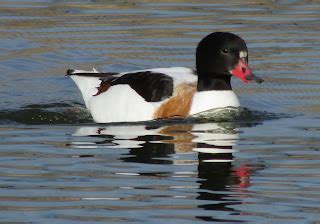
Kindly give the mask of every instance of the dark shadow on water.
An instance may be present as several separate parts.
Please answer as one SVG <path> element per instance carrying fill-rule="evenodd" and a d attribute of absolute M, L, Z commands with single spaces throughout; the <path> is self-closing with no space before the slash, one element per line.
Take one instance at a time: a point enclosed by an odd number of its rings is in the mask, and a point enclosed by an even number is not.
<path fill-rule="evenodd" d="M 127 162 L 148 163 L 149 164 L 172 164 L 172 161 L 164 159 L 170 157 L 168 156 L 174 153 L 174 145 L 172 144 L 159 144 L 147 142 L 140 145 L 142 145 L 142 151 L 141 148 L 136 148 L 130 149 L 129 153 L 130 157 L 126 157 L 121 159 L 125 162 Z M 162 158 L 160 159 L 155 159 L 157 158 Z"/>
<path fill-rule="evenodd" d="M 85 123 L 92 122 L 91 115 L 79 104 L 74 102 L 69 104 L 65 103 L 36 104 L 28 105 L 23 107 L 16 110 L 0 110 L 0 123 L 5 124 L 15 123 L 35 125 L 60 124 L 70 124 Z"/>
<path fill-rule="evenodd" d="M 72 102 L 68 103 L 59 103 L 37 104 L 31 104 L 17 109 L 5 110 L 0 110 L 0 124 L 9 124 L 13 123 L 24 124 L 37 125 L 60 124 L 86 124 L 93 123 L 90 113 L 83 105 L 76 102 Z M 112 123 L 106 124 L 102 124 L 105 126 L 112 125 L 135 125 L 139 124 L 148 126 L 150 129 L 161 126 L 175 124 L 188 124 L 212 122 L 242 122 L 251 123 L 262 122 L 267 120 L 278 119 L 288 117 L 292 117 L 293 115 L 271 113 L 264 111 L 255 111 L 240 107 L 241 108 L 235 108 L 231 107 L 229 108 L 211 110 L 183 119 L 171 119 L 155 120 L 143 122 Z"/>

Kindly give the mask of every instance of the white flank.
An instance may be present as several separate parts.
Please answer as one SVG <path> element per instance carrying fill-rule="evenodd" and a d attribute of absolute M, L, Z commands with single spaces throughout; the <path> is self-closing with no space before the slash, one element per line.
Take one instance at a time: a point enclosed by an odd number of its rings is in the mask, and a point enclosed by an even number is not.
<path fill-rule="evenodd" d="M 97 96 L 93 97 L 89 100 L 88 107 L 91 112 L 93 118 L 95 122 L 101 123 L 114 122 L 124 122 L 137 121 L 152 120 L 155 109 L 160 103 L 149 103 L 144 100 L 139 94 L 128 85 L 116 85 L 110 87 L 107 91 Z"/>
<path fill-rule="evenodd" d="M 227 107 L 231 106 L 234 107 L 239 107 L 240 105 L 239 101 L 235 93 L 231 90 L 216 91 L 212 90 L 214 91 L 204 91 L 198 92 L 194 95 L 192 104 L 190 112 L 190 115 L 196 114 L 205 111 L 212 109 Z"/>

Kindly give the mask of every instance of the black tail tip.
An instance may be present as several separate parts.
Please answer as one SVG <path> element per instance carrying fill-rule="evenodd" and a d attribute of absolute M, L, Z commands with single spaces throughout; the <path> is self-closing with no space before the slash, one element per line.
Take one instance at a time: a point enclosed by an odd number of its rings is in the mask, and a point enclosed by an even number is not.
<path fill-rule="evenodd" d="M 66 76 L 70 76 L 74 74 L 76 70 L 71 68 L 67 70 L 66 75 Z"/>

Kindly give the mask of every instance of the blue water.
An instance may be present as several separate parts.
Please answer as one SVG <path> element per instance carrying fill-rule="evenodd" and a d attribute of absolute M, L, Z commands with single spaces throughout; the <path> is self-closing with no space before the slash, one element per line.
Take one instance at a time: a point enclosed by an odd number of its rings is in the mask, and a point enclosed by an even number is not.
<path fill-rule="evenodd" d="M 264 223 L 318 223 L 320 219 L 320 174 L 320 126 L 319 119 L 320 81 L 318 71 L 320 60 L 320 48 L 319 3 L 315 1 L 213 1 L 116 1 L 65 1 L 61 0 L 27 1 L 16 1 L 2 0 L 0 4 L 0 67 L 1 71 L 0 104 L 0 222 L 5 223 L 164 223 L 241 222 Z M 119 72 L 157 67 L 180 66 L 194 67 L 194 54 L 196 45 L 203 36 L 214 31 L 234 32 L 245 39 L 249 48 L 250 64 L 255 73 L 266 80 L 262 85 L 245 85 L 233 79 L 233 86 L 245 110 L 238 116 L 225 119 L 160 121 L 130 124 L 95 124 L 84 107 L 81 96 L 74 83 L 64 75 L 68 68 L 91 69 Z"/>

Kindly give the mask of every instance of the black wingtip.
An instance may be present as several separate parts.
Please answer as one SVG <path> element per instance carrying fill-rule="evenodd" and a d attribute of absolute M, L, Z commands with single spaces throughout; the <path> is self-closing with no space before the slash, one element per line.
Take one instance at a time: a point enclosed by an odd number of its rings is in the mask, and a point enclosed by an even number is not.
<path fill-rule="evenodd" d="M 70 76 L 74 74 L 75 73 L 75 69 L 70 68 L 70 69 L 67 70 L 66 75 L 66 76 Z"/>

